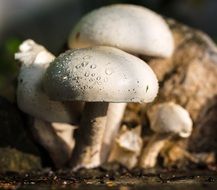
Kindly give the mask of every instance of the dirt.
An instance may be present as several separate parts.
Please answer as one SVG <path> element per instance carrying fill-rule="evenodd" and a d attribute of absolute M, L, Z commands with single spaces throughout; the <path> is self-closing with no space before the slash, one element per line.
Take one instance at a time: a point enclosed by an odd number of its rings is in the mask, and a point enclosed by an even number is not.
<path fill-rule="evenodd" d="M 93 190 L 102 189 L 117 189 L 124 190 L 137 189 L 135 190 L 144 189 L 151 189 L 155 188 L 166 189 L 192 189 L 190 190 L 198 189 L 196 190 L 205 189 L 216 189 L 217 185 L 217 170 L 202 170 L 192 171 L 188 170 L 176 171 L 175 169 L 167 170 L 169 169 L 151 170 L 147 170 L 135 169 L 130 171 L 125 168 L 118 166 L 112 166 L 112 169 L 106 166 L 95 169 L 88 170 L 84 169 L 80 170 L 77 172 L 72 172 L 68 170 L 63 170 L 55 172 L 49 169 L 27 173 L 22 173 L 9 172 L 0 174 L 0 189 L 60 189 L 95 189 Z"/>

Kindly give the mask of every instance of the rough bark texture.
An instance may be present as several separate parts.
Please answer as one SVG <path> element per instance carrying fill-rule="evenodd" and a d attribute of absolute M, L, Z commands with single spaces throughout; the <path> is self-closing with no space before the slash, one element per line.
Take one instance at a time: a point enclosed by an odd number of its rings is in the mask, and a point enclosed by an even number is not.
<path fill-rule="evenodd" d="M 132 109 L 132 105 L 128 105 L 127 114 L 124 116 L 130 115 L 129 110 L 139 110 L 137 111 L 139 119 L 142 119 L 143 125 L 148 126 L 148 122 L 144 119 L 147 111 L 151 111 L 152 105 L 155 104 L 167 101 L 172 101 L 179 104 L 189 111 L 194 123 L 194 129 L 193 134 L 188 143 L 190 147 L 191 151 L 203 151 L 209 149 L 209 151 L 217 151 L 217 123 L 216 119 L 217 111 L 217 68 L 217 50 L 216 46 L 208 36 L 200 31 L 188 27 L 172 20 L 168 20 L 168 23 L 173 33 L 175 41 L 175 51 L 171 59 L 142 58 L 147 61 L 157 75 L 160 85 L 159 93 L 157 98 L 154 103 L 146 105 L 134 105 Z M 198 143 L 203 139 L 202 145 L 198 147 Z M 125 117 L 124 122 L 128 122 L 127 118 Z M 214 149 L 209 148 L 206 147 L 211 147 Z M 202 131 L 207 131 L 201 133 Z M 186 145 L 187 143 L 182 143 Z M 212 143 L 210 140 L 211 137 Z"/>

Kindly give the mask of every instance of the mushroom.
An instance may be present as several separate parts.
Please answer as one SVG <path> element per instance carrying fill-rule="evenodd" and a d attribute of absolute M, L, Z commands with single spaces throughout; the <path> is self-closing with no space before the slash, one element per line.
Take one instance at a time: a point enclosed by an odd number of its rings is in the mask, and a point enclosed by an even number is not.
<path fill-rule="evenodd" d="M 174 43 L 172 33 L 164 20 L 161 16 L 150 10 L 141 6 L 125 4 L 117 4 L 100 8 L 93 11 L 84 16 L 73 29 L 70 35 L 68 42 L 70 48 L 81 48 L 99 45 L 103 45 L 116 47 L 132 54 L 159 57 L 170 57 L 174 50 Z M 109 154 L 110 149 L 118 130 L 126 107 L 126 103 L 118 104 L 113 103 L 109 105 L 108 116 L 109 117 L 104 137 L 103 146 L 101 154 L 102 160 L 105 161 Z"/>
<path fill-rule="evenodd" d="M 129 169 L 131 169 L 136 166 L 137 162 L 138 162 L 138 158 L 141 152 L 142 146 L 141 130 L 141 126 L 138 126 L 132 129 L 128 129 L 126 125 L 124 125 L 121 129 L 118 135 L 115 140 L 112 150 L 109 156 L 108 162 L 113 162 L 115 161 L 121 164 Z"/>
<path fill-rule="evenodd" d="M 109 46 L 116 47 L 132 54 L 138 54 L 148 56 L 170 57 L 172 55 L 174 48 L 174 44 L 173 37 L 170 30 L 168 26 L 162 17 L 154 12 L 144 7 L 140 6 L 125 4 L 117 4 L 103 7 L 95 10 L 89 13 L 80 20 L 80 21 L 74 28 L 70 35 L 68 43 L 70 48 L 81 48 L 90 46 L 95 45 L 104 45 Z"/>
<path fill-rule="evenodd" d="M 75 133 L 75 147 L 72 155 L 71 166 L 74 170 L 81 168 L 91 168 L 99 166 L 101 163 L 100 152 L 107 119 L 107 113 L 109 102 L 117 103 L 130 102 L 152 102 L 158 91 L 158 81 L 152 69 L 142 60 L 121 50 L 115 48 L 102 46 L 96 46 L 91 48 L 76 49 L 70 50 L 62 54 L 51 63 L 46 72 L 44 79 L 44 88 L 49 97 L 58 101 L 86 101 L 85 106 L 80 125 L 78 129 Z"/>
<path fill-rule="evenodd" d="M 71 154 L 73 147 L 74 142 L 69 140 L 69 135 L 73 135 L 72 131 L 75 129 L 75 124 L 78 123 L 78 117 L 81 112 L 82 105 L 75 104 L 70 106 L 75 106 L 76 108 L 72 109 L 68 106 L 61 102 L 52 101 L 43 91 L 41 83 L 45 71 L 49 65 L 54 59 L 55 57 L 42 46 L 29 39 L 25 41 L 21 44 L 19 48 L 19 52 L 15 54 L 15 59 L 19 60 L 22 64 L 20 70 L 18 78 L 17 97 L 17 103 L 19 108 L 24 112 L 34 117 L 33 128 L 36 137 L 39 138 L 39 143 L 43 145 L 48 151 L 57 168 L 63 166 L 65 162 L 67 162 Z M 57 131 L 58 125 L 64 126 L 61 131 L 62 135 Z M 52 137 L 54 143 L 49 143 L 48 136 L 49 134 L 51 139 Z M 64 135 L 68 132 L 68 136 Z M 62 124 L 55 123 L 57 122 L 62 123 Z M 59 149 L 57 148 L 63 146 Z M 72 125 L 68 125 L 71 123 Z"/>
<path fill-rule="evenodd" d="M 160 151 L 164 146 L 167 141 L 168 140 L 175 135 L 177 135 L 180 137 L 184 138 L 188 138 L 191 134 L 192 130 L 192 126 L 193 124 L 189 114 L 188 111 L 179 105 L 172 102 L 165 102 L 167 103 L 163 103 L 155 105 L 152 108 L 148 113 L 148 114 L 150 121 L 150 126 L 151 128 L 155 133 L 151 138 L 147 145 L 145 146 L 141 155 L 140 161 L 139 165 L 143 168 L 150 168 L 155 166 L 156 164 L 158 155 Z"/>

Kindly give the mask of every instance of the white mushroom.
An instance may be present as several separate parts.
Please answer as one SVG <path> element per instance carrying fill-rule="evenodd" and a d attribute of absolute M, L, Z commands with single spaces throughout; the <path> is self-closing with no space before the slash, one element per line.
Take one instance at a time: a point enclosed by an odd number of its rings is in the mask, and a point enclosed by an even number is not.
<path fill-rule="evenodd" d="M 79 23 L 76 25 L 71 34 L 68 43 L 70 48 L 81 48 L 90 46 L 94 45 L 103 45 L 115 47 L 136 55 L 139 54 L 147 56 L 152 56 L 169 57 L 172 55 L 174 48 L 174 44 L 173 37 L 170 30 L 168 26 L 162 17 L 154 12 L 144 7 L 140 6 L 125 4 L 117 4 L 100 8 L 93 11 L 89 13 L 81 19 Z"/>
<path fill-rule="evenodd" d="M 148 114 L 150 120 L 150 124 L 151 128 L 155 133 L 148 143 L 144 148 L 140 159 L 140 166 L 143 168 L 150 168 L 155 166 L 157 161 L 158 154 L 165 144 L 167 140 L 173 136 L 173 135 L 177 135 L 183 138 L 186 138 L 190 136 L 192 131 L 192 121 L 189 114 L 187 110 L 186 110 L 182 107 L 172 102 L 168 102 L 160 104 L 154 105 L 152 109 Z"/>
<path fill-rule="evenodd" d="M 19 52 L 15 54 L 15 59 L 19 60 L 22 64 L 19 75 L 18 79 L 17 96 L 17 103 L 19 108 L 24 112 L 32 116 L 36 119 L 33 126 L 35 131 L 36 129 L 41 130 L 37 134 L 42 136 L 36 136 L 41 139 L 40 143 L 47 148 L 50 153 L 51 151 L 51 158 L 53 158 L 54 162 L 57 167 L 61 167 L 63 163 L 68 160 L 72 150 L 74 142 L 70 141 L 66 135 L 60 135 L 56 129 L 57 124 L 52 122 L 70 123 L 74 124 L 78 123 L 77 116 L 81 113 L 82 105 L 75 104 L 74 106 L 78 106 L 74 110 L 69 107 L 74 105 L 67 106 L 63 103 L 50 100 L 50 99 L 43 91 L 41 83 L 44 74 L 51 61 L 53 61 L 55 57 L 42 46 L 37 44 L 32 40 L 26 40 L 21 44 L 19 48 Z M 61 145 L 65 144 L 68 149 L 65 155 L 67 154 L 67 156 L 62 155 L 60 156 L 57 143 L 58 142 L 62 142 Z M 72 136 L 72 131 L 76 127 L 72 125 L 65 125 L 63 130 L 62 128 L 62 133 L 68 133 Z M 45 132 L 50 135 L 56 140 L 56 145 L 47 143 L 45 136 Z M 53 130 L 60 136 L 53 136 L 54 133 L 48 133 Z M 58 141 L 58 137 L 62 139 L 62 141 Z"/>
<path fill-rule="evenodd" d="M 136 57 L 115 48 L 102 46 L 96 47 L 70 50 L 62 54 L 51 63 L 46 72 L 44 80 L 44 88 L 49 96 L 50 97 L 55 100 L 62 101 L 86 101 L 84 111 L 79 128 L 75 134 L 75 138 L 76 142 L 72 157 L 72 166 L 75 170 L 83 167 L 88 168 L 99 166 L 101 163 L 100 153 L 107 117 L 108 103 L 113 102 L 119 103 L 126 102 L 152 102 L 158 91 L 158 81 L 152 69 L 143 61 Z"/>
<path fill-rule="evenodd" d="M 81 48 L 99 45 L 103 45 L 115 47 L 136 55 L 141 54 L 146 56 L 163 57 L 169 57 L 173 54 L 174 46 L 173 37 L 169 28 L 162 17 L 154 12 L 146 8 L 140 6 L 123 4 L 115 5 L 103 7 L 95 10 L 83 17 L 74 28 L 69 38 L 68 43 L 70 48 Z M 109 105 L 108 114 L 109 119 L 107 121 L 102 148 L 101 157 L 103 162 L 106 161 L 113 142 L 118 130 L 126 107 L 126 103 L 118 104 L 113 103 Z"/>
<path fill-rule="evenodd" d="M 120 131 L 118 135 L 115 140 L 112 150 L 109 156 L 108 162 L 113 162 L 115 161 L 121 164 L 129 169 L 131 169 L 136 166 L 136 165 L 138 162 L 138 158 L 140 154 L 142 147 L 141 128 L 141 126 L 137 126 L 136 128 L 131 129 L 127 129 L 127 127 L 125 126 L 123 126 Z"/>
<path fill-rule="evenodd" d="M 110 103 L 108 108 L 107 115 L 107 119 L 106 126 L 103 138 L 101 153 L 101 159 L 102 163 L 106 162 L 110 153 L 111 149 L 113 145 L 114 140 L 119 130 L 124 113 L 125 109 L 127 105 L 126 103 Z"/>
<path fill-rule="evenodd" d="M 34 118 L 33 125 L 31 129 L 33 135 L 37 141 L 39 143 L 44 147 L 49 154 L 54 163 L 56 168 L 61 168 L 65 166 L 69 160 L 70 159 L 75 142 L 73 136 L 74 131 L 76 128 L 76 126 L 66 123 L 61 123 L 53 122 L 55 123 L 47 122 L 45 121 L 40 119 Z"/>

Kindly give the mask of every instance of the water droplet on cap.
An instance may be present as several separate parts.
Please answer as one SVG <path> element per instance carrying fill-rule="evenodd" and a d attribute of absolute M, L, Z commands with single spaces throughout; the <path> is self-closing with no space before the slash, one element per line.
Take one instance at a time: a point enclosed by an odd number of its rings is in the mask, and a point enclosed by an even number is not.
<path fill-rule="evenodd" d="M 75 68 L 78 69 L 82 66 L 79 65 L 76 65 Z"/>
<path fill-rule="evenodd" d="M 89 63 L 85 61 L 81 63 L 82 68 L 83 67 L 86 67 Z"/>
<path fill-rule="evenodd" d="M 66 76 L 63 77 L 64 81 L 65 80 L 69 78 Z"/>
<path fill-rule="evenodd" d="M 111 75 L 112 74 L 112 70 L 107 68 L 105 71 L 105 72 L 107 75 Z"/>
<path fill-rule="evenodd" d="M 93 64 L 91 65 L 90 66 L 91 69 L 95 69 L 96 67 L 97 66 Z"/>
<path fill-rule="evenodd" d="M 87 55 L 83 57 L 84 61 L 86 59 L 88 59 L 92 56 L 89 55 Z"/>
<path fill-rule="evenodd" d="M 89 72 L 85 72 L 85 76 L 87 77 L 91 74 Z"/>

